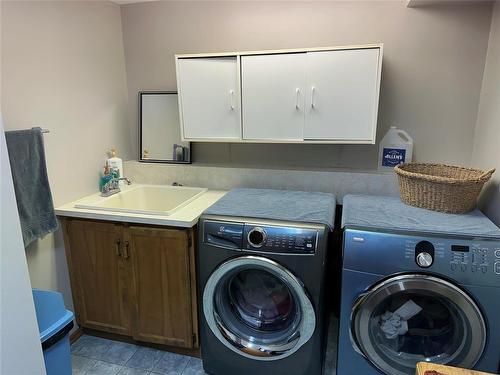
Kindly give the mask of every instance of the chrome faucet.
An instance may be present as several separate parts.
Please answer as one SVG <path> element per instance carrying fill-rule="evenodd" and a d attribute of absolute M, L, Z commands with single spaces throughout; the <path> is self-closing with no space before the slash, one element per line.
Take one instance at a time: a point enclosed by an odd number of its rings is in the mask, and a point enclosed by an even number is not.
<path fill-rule="evenodd" d="M 106 197 L 107 197 L 120 192 L 121 190 L 119 186 L 119 181 L 123 180 L 128 184 L 126 185 L 131 185 L 131 180 L 125 177 L 120 177 L 122 178 L 113 178 L 105 184 L 102 188 L 101 196 Z"/>

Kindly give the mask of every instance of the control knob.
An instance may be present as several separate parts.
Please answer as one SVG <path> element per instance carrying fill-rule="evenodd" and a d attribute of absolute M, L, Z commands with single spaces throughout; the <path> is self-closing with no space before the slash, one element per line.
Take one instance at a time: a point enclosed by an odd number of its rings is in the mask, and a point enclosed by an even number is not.
<path fill-rule="evenodd" d="M 259 227 L 253 227 L 248 233 L 247 238 L 248 242 L 251 246 L 255 248 L 258 248 L 262 247 L 265 243 L 267 238 L 267 235 L 264 229 Z"/>
<path fill-rule="evenodd" d="M 419 266 L 423 268 L 427 268 L 431 266 L 433 262 L 433 258 L 432 255 L 426 252 L 422 252 L 418 254 L 416 258 L 416 261 Z"/>
<path fill-rule="evenodd" d="M 415 248 L 415 261 L 419 267 L 426 268 L 430 267 L 433 264 L 435 252 L 435 249 L 432 243 L 428 241 L 420 241 Z"/>

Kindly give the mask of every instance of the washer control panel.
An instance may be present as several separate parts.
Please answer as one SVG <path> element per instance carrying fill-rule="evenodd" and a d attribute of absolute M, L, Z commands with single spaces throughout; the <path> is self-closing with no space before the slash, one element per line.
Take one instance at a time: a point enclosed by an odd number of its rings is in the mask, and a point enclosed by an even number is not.
<path fill-rule="evenodd" d="M 245 224 L 243 235 L 243 249 L 263 252 L 286 253 L 314 254 L 316 250 L 318 238 L 318 230 L 306 228 L 275 226 L 262 226 L 250 224 Z"/>
<path fill-rule="evenodd" d="M 500 276 L 500 242 L 479 240 L 475 241 L 428 239 L 421 241 L 417 239 L 405 239 L 405 254 L 406 258 L 414 258 L 417 265 L 422 268 L 429 268 L 438 261 L 439 267 L 443 267 L 445 261 L 449 271 L 464 273 L 493 273 Z"/>
<path fill-rule="evenodd" d="M 401 272 L 417 271 L 437 273 L 448 275 L 459 282 L 474 285 L 487 285 L 498 286 L 500 282 L 500 238 L 427 235 L 378 232 L 359 229 L 346 229 L 344 236 L 344 249 L 343 268 L 359 271 L 386 274 Z M 380 262 L 380 258 L 385 260 Z"/>

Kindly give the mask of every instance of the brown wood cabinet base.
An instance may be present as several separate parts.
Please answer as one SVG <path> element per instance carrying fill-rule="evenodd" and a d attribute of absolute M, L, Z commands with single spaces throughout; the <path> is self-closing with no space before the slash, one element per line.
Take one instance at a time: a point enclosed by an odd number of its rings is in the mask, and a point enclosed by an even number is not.
<path fill-rule="evenodd" d="M 137 342 L 160 344 L 163 347 L 176 347 L 191 350 L 199 347 L 197 318 L 194 238 L 195 233 L 194 229 L 185 229 L 68 218 L 62 218 L 62 224 L 76 318 L 80 327 L 93 332 L 104 332 L 132 338 Z"/>
<path fill-rule="evenodd" d="M 93 336 L 100 337 L 111 340 L 124 342 L 141 346 L 167 351 L 192 357 L 201 358 L 201 352 L 199 347 L 191 349 L 152 343 L 134 340 L 131 336 L 120 335 L 91 329 L 81 328 L 82 334 L 85 334 Z"/>

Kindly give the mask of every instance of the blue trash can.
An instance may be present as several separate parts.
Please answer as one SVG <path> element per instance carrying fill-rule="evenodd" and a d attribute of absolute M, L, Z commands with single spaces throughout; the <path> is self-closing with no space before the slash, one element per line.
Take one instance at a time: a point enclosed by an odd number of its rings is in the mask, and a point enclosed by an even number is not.
<path fill-rule="evenodd" d="M 72 371 L 71 364 L 71 358 L 69 337 L 69 333 L 73 326 L 73 313 L 65 308 L 62 294 L 57 292 L 35 289 L 33 289 L 33 296 L 38 323 L 46 370 L 47 375 L 71 375 Z"/>

